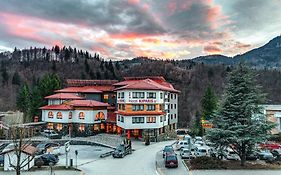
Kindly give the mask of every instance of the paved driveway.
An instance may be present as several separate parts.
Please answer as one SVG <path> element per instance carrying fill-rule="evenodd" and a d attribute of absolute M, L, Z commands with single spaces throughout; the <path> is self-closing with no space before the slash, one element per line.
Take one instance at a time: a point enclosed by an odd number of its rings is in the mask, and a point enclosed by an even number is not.
<path fill-rule="evenodd" d="M 157 175 L 156 171 L 155 160 L 156 153 L 163 149 L 164 146 L 173 143 L 173 141 L 167 141 L 169 142 L 164 142 L 154 143 L 148 146 L 142 146 L 140 145 L 144 143 L 139 143 L 138 147 L 136 149 L 132 154 L 128 155 L 123 158 L 112 158 L 112 156 L 103 159 L 99 159 L 93 162 L 88 163 L 77 167 L 79 168 L 85 172 L 85 174 L 90 175 L 94 174 L 99 175 L 110 175 L 114 174 L 119 175 Z M 182 175 L 180 174 L 174 174 L 177 175 Z M 134 149 L 134 144 L 133 147 Z"/>

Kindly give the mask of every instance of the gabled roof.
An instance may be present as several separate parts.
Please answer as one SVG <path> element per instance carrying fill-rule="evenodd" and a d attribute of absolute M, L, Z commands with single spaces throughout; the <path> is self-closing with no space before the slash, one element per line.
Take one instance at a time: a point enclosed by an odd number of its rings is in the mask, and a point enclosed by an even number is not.
<path fill-rule="evenodd" d="M 140 80 L 131 80 L 123 82 L 124 83 L 128 83 L 128 84 L 121 87 L 114 89 L 117 90 L 131 89 L 144 90 L 160 90 L 174 92 L 178 93 L 179 91 L 174 89 L 172 85 L 168 83 L 169 84 L 164 84 L 167 86 L 165 86 L 154 81 L 150 79 L 144 79 Z M 121 82 L 117 85 L 121 85 L 122 84 Z"/>
<path fill-rule="evenodd" d="M 26 145 L 22 145 L 21 149 L 23 153 L 33 156 L 37 150 L 37 148 L 31 145 L 24 144 Z M 4 149 L 2 153 L 0 154 L 5 154 L 16 150 L 14 146 L 11 146 L 11 149 Z"/>
<path fill-rule="evenodd" d="M 85 99 L 82 97 L 80 97 L 73 93 L 58 93 L 45 97 L 45 99 Z"/>
<path fill-rule="evenodd" d="M 93 100 L 73 100 L 68 103 L 70 106 L 79 107 L 106 107 L 110 105 L 107 103 L 100 102 Z"/>
<path fill-rule="evenodd" d="M 102 93 L 102 91 L 97 89 L 95 86 L 86 86 L 82 87 L 68 87 L 63 89 L 57 90 L 54 92 L 65 93 Z"/>
<path fill-rule="evenodd" d="M 39 108 L 39 109 L 46 110 L 68 110 L 72 109 L 72 107 L 68 105 L 64 104 L 59 104 L 61 105 L 47 105 Z"/>
<path fill-rule="evenodd" d="M 90 86 L 98 86 L 111 85 L 118 82 L 118 80 L 89 80 L 73 79 L 67 79 L 67 86 L 77 87 Z"/>

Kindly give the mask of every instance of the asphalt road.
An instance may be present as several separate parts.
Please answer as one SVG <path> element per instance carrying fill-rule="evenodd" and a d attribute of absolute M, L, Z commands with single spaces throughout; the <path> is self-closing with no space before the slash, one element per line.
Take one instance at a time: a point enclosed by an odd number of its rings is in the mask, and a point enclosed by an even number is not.
<path fill-rule="evenodd" d="M 188 173 L 188 172 L 184 166 L 182 162 L 182 160 L 179 154 L 180 153 L 176 153 L 179 155 L 177 155 L 178 161 L 178 168 L 165 168 L 164 159 L 162 153 L 162 151 L 159 151 L 156 156 L 157 165 L 158 165 L 161 172 L 166 175 L 187 175 Z"/>
<path fill-rule="evenodd" d="M 170 141 L 166 142 L 161 142 L 152 144 L 148 146 L 142 146 L 144 147 L 139 146 L 132 154 L 128 155 L 123 158 L 113 158 L 112 156 L 101 159 L 96 160 L 92 162 L 79 166 L 77 167 L 79 168 L 87 175 L 110 175 L 114 174 L 119 175 L 157 175 L 156 170 L 155 161 L 156 157 L 156 153 L 163 149 L 165 145 L 167 145 L 173 143 L 173 141 Z M 182 175 L 180 174 L 174 174 L 177 175 Z"/>
<path fill-rule="evenodd" d="M 192 170 L 190 174 L 191 175 L 281 175 L 281 170 Z"/>

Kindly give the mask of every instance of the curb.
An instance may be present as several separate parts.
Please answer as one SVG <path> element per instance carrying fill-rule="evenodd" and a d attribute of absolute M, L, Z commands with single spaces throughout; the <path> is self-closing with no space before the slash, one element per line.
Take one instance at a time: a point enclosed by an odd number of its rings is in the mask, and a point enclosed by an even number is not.
<path fill-rule="evenodd" d="M 191 171 L 186 164 L 184 160 L 182 160 L 182 162 L 184 166 L 188 172 L 189 175 L 192 175 L 192 172 Z"/>

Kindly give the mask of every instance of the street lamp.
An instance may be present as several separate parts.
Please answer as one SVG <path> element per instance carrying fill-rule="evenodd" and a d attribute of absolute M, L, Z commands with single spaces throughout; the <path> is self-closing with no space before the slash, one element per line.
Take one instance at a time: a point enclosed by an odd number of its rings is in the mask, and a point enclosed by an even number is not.
<path fill-rule="evenodd" d="M 51 172 L 51 175 L 53 175 L 53 169 L 52 168 L 54 164 L 55 163 L 51 162 L 49 164 Z"/>

